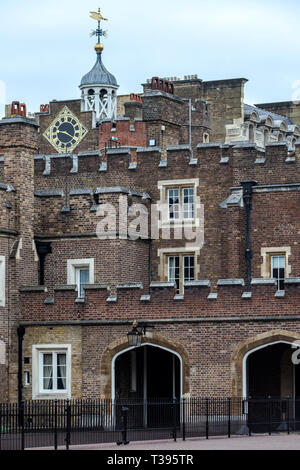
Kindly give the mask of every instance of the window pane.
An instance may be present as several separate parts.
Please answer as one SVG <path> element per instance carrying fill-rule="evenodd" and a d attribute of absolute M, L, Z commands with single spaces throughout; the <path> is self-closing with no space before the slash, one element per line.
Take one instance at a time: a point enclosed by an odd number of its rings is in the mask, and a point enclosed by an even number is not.
<path fill-rule="evenodd" d="M 50 353 L 47 353 L 43 354 L 43 389 L 46 390 L 52 390 L 53 388 L 53 355 Z"/>
<path fill-rule="evenodd" d="M 58 353 L 57 356 L 57 388 L 58 390 L 62 390 L 66 389 L 66 354 L 62 353 Z"/>
<path fill-rule="evenodd" d="M 51 378 L 44 378 L 43 381 L 43 389 L 46 390 L 52 390 L 53 388 L 53 379 Z"/>
<path fill-rule="evenodd" d="M 194 280 L 194 256 L 184 256 L 183 259 L 184 278 L 184 281 L 189 281 Z"/>
<path fill-rule="evenodd" d="M 43 354 L 43 362 L 44 366 L 48 366 L 51 365 L 52 367 L 52 353 L 47 353 Z"/>
<path fill-rule="evenodd" d="M 89 281 L 89 270 L 87 269 L 81 269 L 80 272 L 80 283 L 85 284 L 87 284 Z"/>
<path fill-rule="evenodd" d="M 169 189 L 168 192 L 168 200 L 169 214 L 169 218 L 172 219 L 178 219 L 179 217 L 179 189 Z"/>
<path fill-rule="evenodd" d="M 84 297 L 84 285 L 89 283 L 89 269 L 85 268 L 78 268 L 77 271 L 77 282 L 78 292 L 78 296 L 82 298 Z"/>
<path fill-rule="evenodd" d="M 272 277 L 277 280 L 277 289 L 280 290 L 284 290 L 285 269 L 285 256 L 272 256 L 271 259 L 271 263 Z"/>
<path fill-rule="evenodd" d="M 186 219 L 193 219 L 194 217 L 194 188 L 183 188 L 183 218 Z"/>
<path fill-rule="evenodd" d="M 171 256 L 168 258 L 169 266 L 169 281 L 172 282 L 176 282 L 177 290 L 178 293 L 180 290 L 180 260 L 179 256 Z"/>

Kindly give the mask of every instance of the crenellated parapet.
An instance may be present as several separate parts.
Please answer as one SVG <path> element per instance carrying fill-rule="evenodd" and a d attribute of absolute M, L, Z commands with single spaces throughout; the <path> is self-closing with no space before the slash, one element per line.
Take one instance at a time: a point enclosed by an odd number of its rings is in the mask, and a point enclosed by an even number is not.
<path fill-rule="evenodd" d="M 76 232 L 76 226 L 82 231 L 95 232 L 95 217 L 99 203 L 112 203 L 117 205 L 121 194 L 132 199 L 133 203 L 148 205 L 157 203 L 161 198 L 159 187 L 161 181 L 192 180 L 199 179 L 201 185 L 197 190 L 197 195 L 205 206 L 210 208 L 210 213 L 206 215 L 206 225 L 215 220 L 226 227 L 228 218 L 232 219 L 225 234 L 229 243 L 234 244 L 236 239 L 234 233 L 236 226 L 243 231 L 243 215 L 241 211 L 238 215 L 235 208 L 243 209 L 241 180 L 257 180 L 257 185 L 254 189 L 254 197 L 277 193 L 282 197 L 298 190 L 299 144 L 293 153 L 289 152 L 287 146 L 283 143 L 267 145 L 265 151 L 252 144 L 236 144 L 231 146 L 216 142 L 211 143 L 199 143 L 195 153 L 189 144 L 170 145 L 163 149 L 157 146 L 108 148 L 104 150 L 87 151 L 76 154 L 35 155 L 35 231 L 39 233 L 58 232 Z M 223 222 L 219 219 L 225 211 Z"/>
<path fill-rule="evenodd" d="M 180 296 L 176 294 L 175 284 L 167 282 L 155 282 L 150 284 L 150 291 L 146 294 L 142 283 L 124 283 L 118 285 L 116 291 L 112 292 L 109 286 L 105 284 L 85 285 L 85 299 L 78 299 L 75 285 L 54 287 L 54 296 L 50 296 L 45 286 L 21 287 L 20 292 L 22 303 L 22 322 L 75 322 L 105 320 L 121 320 L 148 319 L 152 320 L 159 319 L 198 319 L 204 321 L 212 321 L 217 318 L 225 320 L 229 318 L 235 318 L 240 321 L 260 320 L 265 321 L 272 317 L 290 318 L 300 315 L 299 301 L 300 297 L 300 278 L 290 278 L 285 280 L 285 291 L 277 291 L 275 279 L 252 279 L 251 292 L 245 292 L 244 279 L 224 279 L 218 281 L 217 289 L 212 289 L 209 281 L 194 281 L 186 283 L 184 294 Z"/>
<path fill-rule="evenodd" d="M 157 146 L 148 146 L 142 145 L 113 147 L 99 150 L 80 152 L 76 154 L 40 154 L 35 156 L 35 176 L 62 176 L 62 170 L 66 174 L 82 175 L 91 173 L 97 178 L 99 173 L 108 172 L 116 166 L 119 166 L 120 170 L 126 172 L 134 169 L 143 172 L 143 165 L 149 158 L 153 168 L 156 171 L 165 167 L 161 162 L 167 161 L 171 166 L 174 155 L 179 155 L 181 159 L 181 166 L 183 173 L 188 166 L 192 166 L 195 172 L 200 171 L 205 167 L 212 169 L 216 166 L 223 169 L 227 166 L 234 168 L 240 173 L 258 176 L 255 178 L 267 183 L 278 182 L 277 173 L 272 174 L 271 169 L 282 171 L 288 177 L 295 180 L 295 170 L 300 160 L 300 140 L 294 151 L 290 152 L 285 142 L 267 144 L 265 150 L 250 143 L 236 143 L 232 145 L 225 145 L 219 142 L 205 143 L 198 143 L 196 150 L 192 153 L 192 147 L 187 143 L 183 144 L 169 145 L 164 148 Z M 191 158 L 184 158 L 187 153 Z M 174 170 L 181 170 L 170 167 Z"/>

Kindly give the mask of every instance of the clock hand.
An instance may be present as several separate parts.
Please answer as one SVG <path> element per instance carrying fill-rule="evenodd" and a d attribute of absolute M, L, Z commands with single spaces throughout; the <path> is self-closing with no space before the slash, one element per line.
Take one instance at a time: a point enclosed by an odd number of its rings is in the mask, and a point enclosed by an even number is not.
<path fill-rule="evenodd" d="M 71 138 L 75 137 L 73 136 L 66 131 L 62 131 L 58 130 L 58 133 L 63 133 L 71 137 Z"/>

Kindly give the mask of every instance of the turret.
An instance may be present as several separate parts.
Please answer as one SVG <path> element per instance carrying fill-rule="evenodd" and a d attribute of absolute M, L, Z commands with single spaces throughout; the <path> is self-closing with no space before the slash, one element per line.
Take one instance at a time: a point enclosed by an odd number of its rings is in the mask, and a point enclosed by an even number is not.
<path fill-rule="evenodd" d="M 79 87 L 81 91 L 81 98 L 82 102 L 81 107 L 81 111 L 94 111 L 96 114 L 96 119 L 98 122 L 106 119 L 114 120 L 116 118 L 117 110 L 117 93 L 118 85 L 116 79 L 104 66 L 102 60 L 102 54 L 104 47 L 100 42 L 101 36 L 105 36 L 106 32 L 101 29 L 100 24 L 101 20 L 105 20 L 98 9 L 98 12 L 92 12 L 90 16 L 98 21 L 98 28 L 91 35 L 98 35 L 98 42 L 95 46 L 95 50 L 97 55 L 96 63 L 89 73 L 83 76 Z"/>

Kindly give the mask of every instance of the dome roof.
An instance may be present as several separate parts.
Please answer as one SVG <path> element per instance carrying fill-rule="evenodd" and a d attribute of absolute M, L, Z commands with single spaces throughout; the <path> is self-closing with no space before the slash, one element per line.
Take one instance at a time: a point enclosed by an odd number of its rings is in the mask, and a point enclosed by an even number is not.
<path fill-rule="evenodd" d="M 118 86 L 116 79 L 112 74 L 107 71 L 102 62 L 101 53 L 97 52 L 97 58 L 96 62 L 94 66 L 90 72 L 83 76 L 80 86 L 93 85 L 105 85 Z"/>

